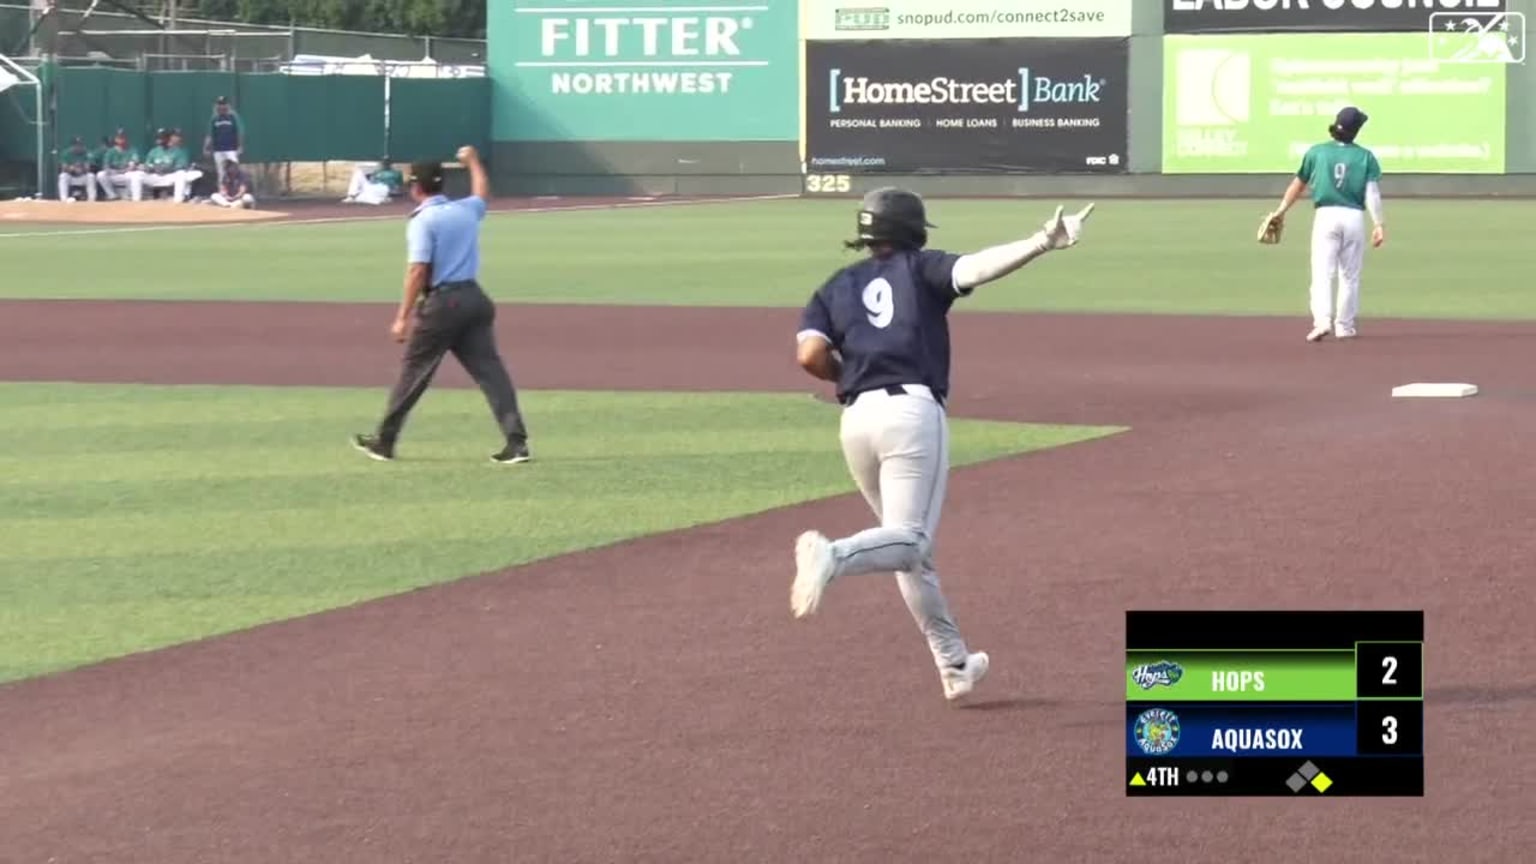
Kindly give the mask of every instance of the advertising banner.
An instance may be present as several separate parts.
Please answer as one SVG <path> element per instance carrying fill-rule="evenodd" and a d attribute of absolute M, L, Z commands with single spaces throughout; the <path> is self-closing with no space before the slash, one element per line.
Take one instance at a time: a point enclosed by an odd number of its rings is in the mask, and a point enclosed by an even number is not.
<path fill-rule="evenodd" d="M 1079 39 L 1075 40 L 970 40 L 807 43 L 806 102 L 806 169 L 811 172 L 834 171 L 853 173 L 1125 172 L 1128 132 L 1128 39 Z"/>
<path fill-rule="evenodd" d="M 1339 108 L 1354 104 L 1371 117 L 1358 141 L 1375 152 L 1387 173 L 1501 173 L 1505 170 L 1506 64 L 1445 62 L 1428 59 L 1424 34 L 1360 34 L 1172 36 L 1164 38 L 1164 173 L 1275 173 L 1295 171 L 1306 148 L 1328 138 L 1326 130 Z"/>
<path fill-rule="evenodd" d="M 1452 13 L 1486 18 L 1506 11 L 1508 0 L 1164 0 L 1164 29 L 1165 33 L 1326 31 L 1369 32 L 1415 32 L 1423 34 L 1429 32 L 1431 14 Z"/>
<path fill-rule="evenodd" d="M 805 38 L 809 41 L 903 39 L 1067 38 L 1129 36 L 1132 32 L 1132 0 L 921 0 L 806 0 Z"/>
<path fill-rule="evenodd" d="M 498 0 L 488 6 L 488 53 L 494 105 L 493 139 L 504 141 L 797 141 L 799 137 L 799 75 L 798 3 L 777 0 L 713 0 L 707 5 L 635 0 Z"/>

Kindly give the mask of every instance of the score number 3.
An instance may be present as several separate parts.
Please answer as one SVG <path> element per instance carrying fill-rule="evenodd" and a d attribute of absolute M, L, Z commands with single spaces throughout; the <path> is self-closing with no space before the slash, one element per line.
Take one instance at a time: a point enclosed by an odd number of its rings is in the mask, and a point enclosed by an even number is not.
<path fill-rule="evenodd" d="M 1388 715 L 1382 719 L 1383 732 L 1382 737 L 1382 742 L 1387 745 L 1392 745 L 1396 743 L 1398 737 L 1397 732 L 1398 722 L 1395 717 Z M 1395 686 L 1397 682 L 1395 675 L 1398 663 L 1394 656 L 1385 656 L 1382 661 L 1383 672 L 1382 685 Z"/>

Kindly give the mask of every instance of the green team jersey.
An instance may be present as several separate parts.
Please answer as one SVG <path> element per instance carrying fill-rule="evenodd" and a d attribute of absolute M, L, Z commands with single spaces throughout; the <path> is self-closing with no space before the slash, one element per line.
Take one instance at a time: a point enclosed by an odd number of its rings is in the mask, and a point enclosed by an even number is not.
<path fill-rule="evenodd" d="M 106 150 L 102 157 L 102 165 L 109 170 L 127 170 L 130 166 L 139 162 L 140 158 L 135 148 L 120 149 L 115 146 Z"/>
<path fill-rule="evenodd" d="M 62 149 L 57 153 L 59 165 L 66 170 L 76 169 L 82 171 L 88 170 L 92 161 L 90 151 L 82 147 L 71 147 Z"/>
<path fill-rule="evenodd" d="M 375 171 L 371 176 L 372 182 L 385 185 L 395 192 L 399 190 L 403 181 L 403 176 L 401 172 L 392 168 L 386 168 Z"/>
<path fill-rule="evenodd" d="M 186 169 L 190 164 L 189 159 L 184 149 L 177 147 L 163 147 L 157 146 L 149 151 L 145 160 L 146 168 L 156 173 L 167 173 Z"/>
<path fill-rule="evenodd" d="M 1379 182 L 1381 175 L 1380 165 L 1371 150 L 1352 143 L 1331 141 L 1313 145 L 1304 156 L 1296 176 L 1308 185 L 1312 199 L 1317 207 L 1345 207 L 1360 210 L 1366 210 L 1366 189 L 1369 182 Z"/>

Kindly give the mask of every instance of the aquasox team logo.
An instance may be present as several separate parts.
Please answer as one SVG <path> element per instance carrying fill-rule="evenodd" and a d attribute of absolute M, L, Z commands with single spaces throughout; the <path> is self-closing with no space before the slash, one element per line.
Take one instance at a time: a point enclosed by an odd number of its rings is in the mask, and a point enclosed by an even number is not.
<path fill-rule="evenodd" d="M 1132 681 L 1142 689 L 1147 690 L 1159 685 L 1171 687 L 1176 684 L 1183 677 L 1183 669 L 1179 664 L 1169 661 L 1162 661 L 1152 664 L 1143 664 L 1134 668 L 1131 673 Z"/>
<path fill-rule="evenodd" d="M 1137 745 L 1146 754 L 1154 756 L 1166 755 L 1177 747 L 1180 736 L 1180 723 L 1176 714 L 1166 709 L 1154 708 L 1144 712 L 1137 717 L 1133 732 Z"/>

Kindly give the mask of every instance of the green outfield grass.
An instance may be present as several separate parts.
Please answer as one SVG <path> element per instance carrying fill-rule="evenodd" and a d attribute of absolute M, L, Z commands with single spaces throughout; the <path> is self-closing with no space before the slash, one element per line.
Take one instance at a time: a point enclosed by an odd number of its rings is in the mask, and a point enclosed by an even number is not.
<path fill-rule="evenodd" d="M 799 306 L 832 270 L 851 259 L 838 244 L 853 228 L 854 201 L 781 200 L 688 206 L 496 215 L 487 222 L 483 278 L 492 294 L 504 302 L 750 306 Z M 965 309 L 1221 314 L 1305 315 L 1310 212 L 1299 206 L 1280 248 L 1260 247 L 1253 241 L 1259 218 L 1273 201 L 1108 201 L 1100 202 L 1081 247 L 1043 259 L 1009 280 L 986 287 L 962 305 Z M 403 220 L 295 226 L 259 225 L 166 231 L 18 236 L 16 225 L 0 241 L 8 272 L 46 274 L 46 278 L 0 280 L 0 297 L 396 301 L 403 250 Z M 1367 317 L 1536 318 L 1535 264 L 1527 251 L 1527 226 L 1536 220 L 1536 202 L 1388 201 L 1389 245 L 1367 253 L 1362 310 Z M 934 246 L 961 251 L 1025 236 L 1052 211 L 1052 201 L 931 201 Z"/>
<path fill-rule="evenodd" d="M 488 464 L 497 436 L 478 392 L 465 390 L 434 391 L 417 411 L 394 463 L 376 464 L 350 449 L 347 435 L 366 426 L 383 404 L 379 390 L 0 384 L 0 537 L 0 681 L 25 677 L 339 606 L 536 559 L 852 491 L 836 442 L 837 410 L 802 395 L 531 392 L 524 395 L 537 461 L 524 467 Z M 960 465 L 1111 434 L 1112 428 L 1043 426 L 959 420 L 953 422 L 953 460 Z"/>

